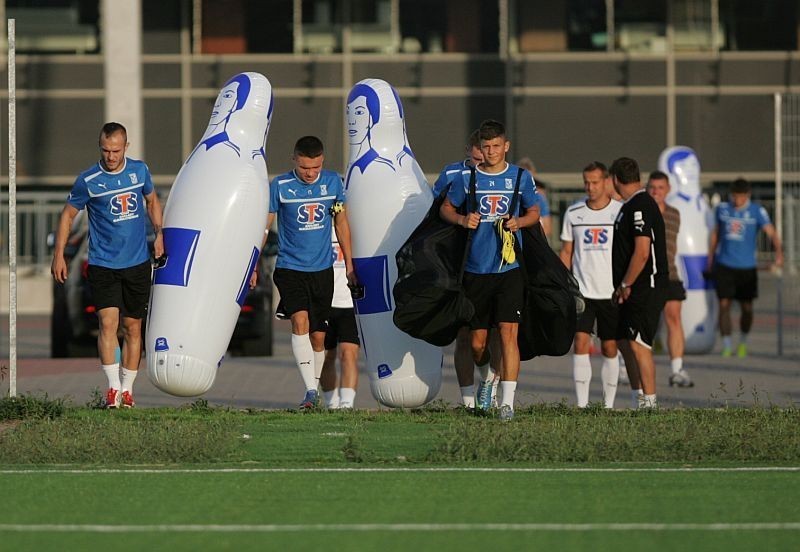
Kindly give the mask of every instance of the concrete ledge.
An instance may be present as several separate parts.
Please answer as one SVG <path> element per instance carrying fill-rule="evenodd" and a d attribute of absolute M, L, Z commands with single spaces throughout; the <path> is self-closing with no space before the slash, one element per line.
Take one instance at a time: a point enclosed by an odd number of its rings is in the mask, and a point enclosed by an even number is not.
<path fill-rule="evenodd" d="M 53 281 L 51 275 L 43 269 L 28 267 L 17 267 L 17 313 L 22 314 L 50 314 L 52 310 L 52 289 Z M 0 270 L 0 313 L 9 314 L 9 267 L 4 265 Z"/>

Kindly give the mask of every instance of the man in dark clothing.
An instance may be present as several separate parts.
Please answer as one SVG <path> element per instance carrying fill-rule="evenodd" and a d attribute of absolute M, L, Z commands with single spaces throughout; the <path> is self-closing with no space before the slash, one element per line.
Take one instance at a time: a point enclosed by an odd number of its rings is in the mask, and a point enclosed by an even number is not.
<path fill-rule="evenodd" d="M 625 202 L 616 218 L 612 254 L 613 282 L 615 288 L 613 299 L 620 304 L 619 323 L 617 330 L 618 345 L 624 357 L 632 390 L 637 395 L 639 407 L 652 408 L 656 406 L 655 366 L 651 350 L 661 312 L 665 304 L 668 281 L 668 270 L 664 221 L 659 208 L 654 199 L 646 193 L 641 181 L 639 166 L 635 160 L 623 157 L 615 160 L 610 169 L 615 188 Z"/>

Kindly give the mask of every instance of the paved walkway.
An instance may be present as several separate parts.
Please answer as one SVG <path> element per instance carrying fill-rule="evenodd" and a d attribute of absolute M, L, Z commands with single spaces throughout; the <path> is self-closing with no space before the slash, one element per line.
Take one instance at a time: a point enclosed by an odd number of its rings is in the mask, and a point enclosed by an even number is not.
<path fill-rule="evenodd" d="M 756 304 L 756 323 L 750 339 L 751 355 L 745 359 L 719 357 L 719 344 L 712 354 L 688 356 L 684 363 L 697 385 L 692 389 L 670 388 L 667 383 L 669 362 L 665 355 L 657 356 L 657 378 L 659 399 L 663 407 L 714 407 L 725 405 L 773 404 L 783 406 L 800 403 L 800 313 L 797 281 L 785 286 L 781 302 L 784 309 L 783 327 L 784 355 L 777 355 L 777 306 L 776 279 L 767 276 L 763 281 L 762 296 Z M 294 408 L 304 392 L 291 354 L 288 322 L 276 322 L 274 356 L 266 358 L 230 357 L 223 363 L 214 386 L 204 397 L 210 404 L 244 408 Z M 69 397 L 76 405 L 90 401 L 93 389 L 105 387 L 105 380 L 95 359 L 45 359 L 49 349 L 49 316 L 21 315 L 18 322 L 18 391 L 22 393 L 46 393 L 50 396 Z M 561 357 L 546 357 L 523 363 L 517 397 L 518 404 L 564 402 L 574 404 L 571 355 Z M 143 372 L 136 381 L 136 400 L 141 407 L 188 404 L 194 399 L 172 397 L 156 389 Z M 452 347 L 446 350 L 442 387 L 439 398 L 454 405 L 460 400 L 452 363 Z M 356 402 L 356 408 L 379 408 L 378 403 L 372 398 L 367 375 L 362 372 Z M 601 401 L 599 373 L 601 359 L 595 355 L 592 359 L 594 370 L 591 392 L 591 401 Z M 3 336 L 0 346 L 4 358 L 8 358 L 8 320 L 4 317 L 0 326 Z M 621 384 L 617 400 L 618 408 L 630 405 L 630 392 Z M 7 391 L 7 382 L 5 378 L 0 389 L 4 395 Z"/>

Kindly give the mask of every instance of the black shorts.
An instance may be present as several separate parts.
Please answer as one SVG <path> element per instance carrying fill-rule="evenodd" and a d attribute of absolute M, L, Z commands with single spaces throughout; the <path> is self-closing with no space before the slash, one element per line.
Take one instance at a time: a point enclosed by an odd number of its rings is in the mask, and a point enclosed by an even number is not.
<path fill-rule="evenodd" d="M 735 299 L 741 301 L 747 301 L 752 300 L 758 297 L 758 278 L 756 268 L 746 269 L 737 269 L 717 264 L 714 268 L 713 275 L 714 275 L 717 297 L 720 299 Z"/>
<path fill-rule="evenodd" d="M 327 327 L 326 322 L 330 312 L 333 293 L 333 267 L 321 271 L 311 272 L 306 272 L 283 268 L 275 268 L 273 275 L 273 280 L 280 294 L 280 302 L 287 317 L 291 317 L 295 313 L 301 311 L 308 311 L 311 332 L 326 331 Z"/>
<path fill-rule="evenodd" d="M 667 290 L 665 286 L 656 288 L 644 287 L 634 287 L 627 301 L 620 305 L 617 332 L 617 339 L 625 339 L 635 341 L 650 348 L 652 345 L 666 300 Z"/>
<path fill-rule="evenodd" d="M 335 349 L 339 343 L 345 342 L 360 345 L 360 341 L 357 328 L 355 316 L 353 308 L 338 308 L 334 307 L 330 309 L 325 340 L 325 349 L 330 350 Z"/>
<path fill-rule="evenodd" d="M 593 299 L 585 298 L 585 309 L 577 323 L 576 331 L 590 334 L 595 333 L 594 329 L 596 320 L 596 335 L 603 341 L 616 339 L 619 314 L 619 306 L 609 299 Z"/>
<path fill-rule="evenodd" d="M 475 309 L 475 315 L 470 322 L 470 329 L 486 329 L 497 326 L 501 322 L 519 323 L 524 303 L 524 282 L 521 269 L 514 269 L 503 273 L 481 274 L 465 273 L 463 283 L 466 296 L 473 302 Z"/>
<path fill-rule="evenodd" d="M 686 291 L 681 280 L 669 280 L 667 290 L 666 301 L 686 301 Z"/>
<path fill-rule="evenodd" d="M 143 263 L 132 267 L 121 269 L 113 269 L 89 264 L 87 271 L 88 282 L 92 293 L 92 299 L 97 310 L 112 307 L 119 308 L 121 316 L 137 319 L 145 318 L 150 295 L 152 276 L 152 267 L 149 260 Z"/>

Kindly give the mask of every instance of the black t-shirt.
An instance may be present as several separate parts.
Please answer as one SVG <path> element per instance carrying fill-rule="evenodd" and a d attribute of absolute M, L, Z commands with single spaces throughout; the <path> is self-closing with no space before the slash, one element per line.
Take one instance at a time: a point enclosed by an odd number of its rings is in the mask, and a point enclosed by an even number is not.
<path fill-rule="evenodd" d="M 619 286 L 628 268 L 635 246 L 635 237 L 646 236 L 651 240 L 650 257 L 634 283 L 626 282 L 633 287 L 643 287 L 654 288 L 667 286 L 668 270 L 664 220 L 655 200 L 642 189 L 630 197 L 623 205 L 615 221 L 612 252 L 613 280 L 615 288 Z"/>

